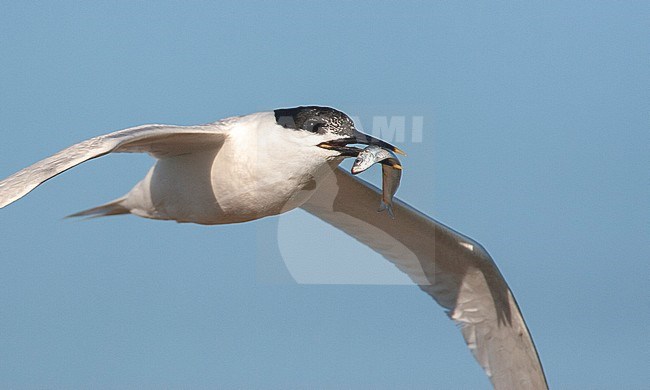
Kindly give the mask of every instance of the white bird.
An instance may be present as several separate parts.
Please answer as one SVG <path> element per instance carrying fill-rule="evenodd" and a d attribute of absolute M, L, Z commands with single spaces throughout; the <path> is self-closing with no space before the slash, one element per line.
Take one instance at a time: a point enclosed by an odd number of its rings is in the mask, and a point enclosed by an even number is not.
<path fill-rule="evenodd" d="M 158 160 L 142 181 L 122 197 L 106 204 L 77 213 L 72 216 L 104 216 L 130 213 L 147 218 L 204 224 L 222 224 L 248 221 L 278 214 L 299 207 L 356 238 L 388 259 L 445 308 L 450 318 L 459 324 L 463 337 L 474 356 L 497 389 L 544 389 L 548 387 L 536 349 L 512 292 L 490 256 L 480 244 L 421 213 L 399 200 L 394 203 L 396 220 L 376 211 L 382 193 L 375 187 L 348 174 L 338 167 L 345 157 L 356 157 L 361 150 L 349 144 L 377 145 L 402 154 L 398 148 L 356 130 L 353 121 L 345 114 L 332 108 L 311 106 L 276 110 L 229 118 L 205 125 L 181 126 L 152 124 L 130 128 L 83 141 L 20 171 L 0 182 L 0 209 L 24 196 L 43 182 L 85 161 L 114 152 L 147 152 Z"/>

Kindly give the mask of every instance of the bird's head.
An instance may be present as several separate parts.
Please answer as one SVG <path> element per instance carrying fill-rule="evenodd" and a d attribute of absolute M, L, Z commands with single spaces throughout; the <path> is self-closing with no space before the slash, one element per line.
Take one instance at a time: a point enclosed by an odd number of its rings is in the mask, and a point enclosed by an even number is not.
<path fill-rule="evenodd" d="M 351 118 L 344 113 L 330 107 L 310 106 L 304 106 L 295 108 L 279 109 L 274 111 L 277 124 L 285 128 L 300 131 L 305 131 L 322 136 L 323 141 L 316 145 L 320 148 L 337 151 L 344 157 L 357 157 L 361 149 L 350 145 L 357 144 L 376 145 L 400 154 L 406 154 L 398 148 L 386 142 L 356 130 L 354 123 Z"/>

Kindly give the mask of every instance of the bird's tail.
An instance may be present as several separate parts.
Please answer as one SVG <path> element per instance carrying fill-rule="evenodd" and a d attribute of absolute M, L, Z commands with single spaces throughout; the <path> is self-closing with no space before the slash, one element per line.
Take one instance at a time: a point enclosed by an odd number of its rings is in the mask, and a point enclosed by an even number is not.
<path fill-rule="evenodd" d="M 83 217 L 94 218 L 98 217 L 115 215 L 126 214 L 130 213 L 130 210 L 123 205 L 123 201 L 127 198 L 123 197 L 108 203 L 92 208 L 69 215 L 65 218 Z"/>

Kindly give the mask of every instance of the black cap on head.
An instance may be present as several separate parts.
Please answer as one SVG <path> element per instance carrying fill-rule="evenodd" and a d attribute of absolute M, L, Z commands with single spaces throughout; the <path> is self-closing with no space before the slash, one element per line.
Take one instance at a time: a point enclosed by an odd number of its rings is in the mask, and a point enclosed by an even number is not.
<path fill-rule="evenodd" d="M 318 146 L 326 149 L 339 151 L 342 156 L 353 157 L 357 156 L 361 149 L 347 145 L 354 144 L 376 145 L 400 154 L 405 154 L 400 149 L 386 142 L 372 136 L 357 131 L 351 118 L 341 111 L 329 107 L 311 106 L 301 106 L 301 107 L 281 109 L 274 110 L 276 123 L 284 128 L 291 129 L 298 131 L 308 131 L 317 134 L 332 134 L 338 137 L 325 142 L 321 142 Z"/>
<path fill-rule="evenodd" d="M 301 106 L 301 107 L 281 109 L 274 110 L 276 121 L 279 125 L 289 129 L 310 131 L 314 133 L 321 134 L 332 133 L 343 136 L 352 136 L 355 132 L 354 123 L 347 115 L 340 111 L 329 107 L 311 106 Z"/>

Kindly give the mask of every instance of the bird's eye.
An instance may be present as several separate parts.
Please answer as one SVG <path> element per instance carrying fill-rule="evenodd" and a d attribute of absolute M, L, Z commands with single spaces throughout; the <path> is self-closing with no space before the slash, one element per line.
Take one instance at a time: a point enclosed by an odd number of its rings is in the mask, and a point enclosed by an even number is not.
<path fill-rule="evenodd" d="M 323 132 L 322 128 L 325 126 L 325 122 L 321 121 L 317 119 L 311 119 L 307 121 L 303 124 L 303 129 L 314 133 L 321 133 Z"/>

